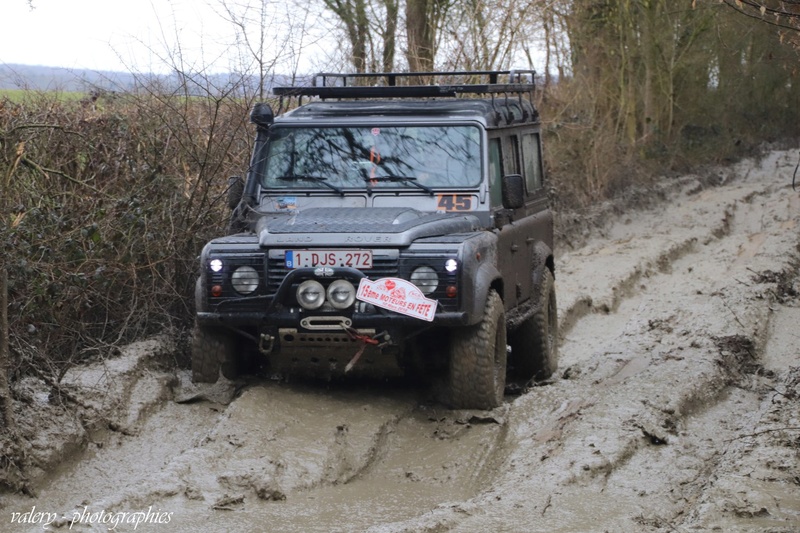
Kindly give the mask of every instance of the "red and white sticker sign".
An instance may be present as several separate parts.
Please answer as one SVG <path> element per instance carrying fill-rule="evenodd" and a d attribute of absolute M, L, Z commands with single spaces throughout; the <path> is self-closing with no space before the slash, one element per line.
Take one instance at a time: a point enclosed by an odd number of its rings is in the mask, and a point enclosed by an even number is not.
<path fill-rule="evenodd" d="M 426 298 L 415 285 L 405 280 L 397 278 L 383 278 L 373 281 L 362 277 L 357 292 L 357 299 L 388 310 L 427 321 L 433 321 L 438 301 Z"/>

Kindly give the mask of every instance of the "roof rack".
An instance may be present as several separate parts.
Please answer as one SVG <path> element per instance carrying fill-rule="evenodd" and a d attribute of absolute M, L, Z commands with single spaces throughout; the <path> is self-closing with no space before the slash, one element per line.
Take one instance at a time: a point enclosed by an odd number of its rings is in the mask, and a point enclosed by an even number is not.
<path fill-rule="evenodd" d="M 533 70 L 506 70 L 504 71 L 467 71 L 392 73 L 319 73 L 313 77 L 313 86 L 273 87 L 273 94 L 277 96 L 316 96 L 322 98 L 354 99 L 363 98 L 408 98 L 455 97 L 461 94 L 533 94 L 535 87 Z M 508 78 L 506 82 L 500 82 L 501 76 Z M 418 84 L 407 84 L 413 80 Z"/>

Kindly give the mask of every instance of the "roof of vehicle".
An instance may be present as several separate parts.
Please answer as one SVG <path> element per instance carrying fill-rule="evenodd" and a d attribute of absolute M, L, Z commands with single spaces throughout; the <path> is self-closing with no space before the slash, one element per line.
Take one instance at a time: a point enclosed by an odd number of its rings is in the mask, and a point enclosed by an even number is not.
<path fill-rule="evenodd" d="M 515 124 L 538 122 L 538 115 L 528 100 L 510 99 L 473 99 L 459 98 L 448 100 L 365 100 L 341 102 L 313 101 L 277 117 L 276 122 L 290 122 L 348 117 L 349 118 L 400 117 L 428 120 L 432 118 L 464 120 L 473 119 L 483 119 L 487 127 L 494 127 Z"/>
<path fill-rule="evenodd" d="M 518 71 L 476 71 L 425 73 L 319 74 L 314 77 L 312 86 L 277 87 L 272 90 L 279 97 L 297 97 L 302 104 L 302 97 L 320 98 L 281 115 L 279 122 L 333 119 L 343 117 L 397 117 L 428 119 L 432 117 L 454 119 L 482 119 L 488 128 L 538 122 L 538 114 L 532 102 L 535 88 L 533 70 Z M 428 82 L 424 85 L 397 85 L 414 81 Z M 500 76 L 508 76 L 508 83 L 500 83 Z"/>

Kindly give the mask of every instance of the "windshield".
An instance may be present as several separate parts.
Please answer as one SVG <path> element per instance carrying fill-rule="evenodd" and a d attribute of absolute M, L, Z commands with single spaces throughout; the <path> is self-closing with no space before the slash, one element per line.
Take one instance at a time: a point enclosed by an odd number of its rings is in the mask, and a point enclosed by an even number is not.
<path fill-rule="evenodd" d="M 258 163 L 258 173 L 263 187 L 271 189 L 306 188 L 340 191 L 345 189 L 413 188 L 429 191 L 436 187 L 475 187 L 481 182 L 480 130 L 477 126 L 449 125 L 445 126 L 402 126 L 296 127 L 274 126 L 270 129 L 268 144 L 264 159 Z"/>

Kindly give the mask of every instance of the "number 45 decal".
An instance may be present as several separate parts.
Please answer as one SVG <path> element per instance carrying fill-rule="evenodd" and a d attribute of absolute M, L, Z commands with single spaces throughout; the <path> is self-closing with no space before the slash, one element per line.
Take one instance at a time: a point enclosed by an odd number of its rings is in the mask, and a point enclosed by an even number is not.
<path fill-rule="evenodd" d="M 472 210 L 472 195 L 441 194 L 438 197 L 438 209 L 446 211 L 468 211 Z"/>

